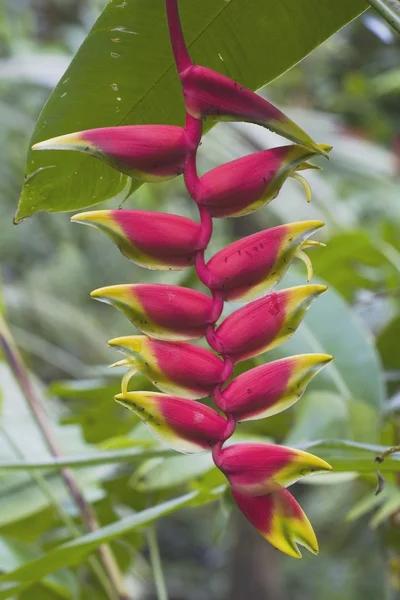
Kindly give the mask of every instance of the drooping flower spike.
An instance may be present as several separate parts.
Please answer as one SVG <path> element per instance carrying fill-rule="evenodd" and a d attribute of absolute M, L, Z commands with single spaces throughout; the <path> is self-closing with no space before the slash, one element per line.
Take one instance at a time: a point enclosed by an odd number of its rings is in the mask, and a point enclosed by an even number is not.
<path fill-rule="evenodd" d="M 178 270 L 193 265 L 199 278 L 210 291 L 210 295 L 180 287 L 162 284 L 135 284 L 113 285 L 95 290 L 91 296 L 118 307 L 144 335 L 130 335 L 113 339 L 108 343 L 126 356 L 115 365 L 129 368 L 122 380 L 122 392 L 115 399 L 137 414 L 161 440 L 179 451 L 190 452 L 211 451 L 215 465 L 225 474 L 238 507 L 263 536 L 279 549 L 294 557 L 301 557 L 297 543 L 317 554 L 318 545 L 311 525 L 294 498 L 285 488 L 304 475 L 331 469 L 326 462 L 306 452 L 272 444 L 226 444 L 238 422 L 271 416 L 289 407 L 300 398 L 309 382 L 333 358 L 326 354 L 307 354 L 289 357 L 258 366 L 230 380 L 235 363 L 258 355 L 284 342 L 296 330 L 311 302 L 327 289 L 321 285 L 306 285 L 265 294 L 283 277 L 293 257 L 306 262 L 308 281 L 312 275 L 312 263 L 304 249 L 322 244 L 309 238 L 323 225 L 320 221 L 308 221 L 278 226 L 234 242 L 206 261 L 205 254 L 213 229 L 213 218 L 239 216 L 256 210 L 275 198 L 288 176 L 298 179 L 305 189 L 308 201 L 311 196 L 309 185 L 297 171 L 317 167 L 307 161 L 314 156 L 329 153 L 330 146 L 315 143 L 305 132 L 267 101 L 224 76 L 192 62 L 186 47 L 179 18 L 177 0 L 166 0 L 170 39 L 187 109 L 185 127 L 155 126 L 138 126 L 92 130 L 64 136 L 39 144 L 38 148 L 74 148 L 102 158 L 121 171 L 144 181 L 159 181 L 183 172 L 186 188 L 199 209 L 200 224 L 180 216 L 133 210 L 84 212 L 72 220 L 95 226 L 106 233 L 132 261 L 147 268 Z M 203 119 L 252 121 L 283 135 L 296 144 L 255 153 L 212 170 L 201 177 L 197 175 L 196 154 L 200 141 Z M 142 372 L 161 392 L 128 391 L 129 382 L 136 372 Z M 217 324 L 225 301 L 253 301 L 232 313 Z M 204 336 L 215 353 L 186 341 Z M 225 417 L 206 405 L 195 401 L 208 395 Z"/>

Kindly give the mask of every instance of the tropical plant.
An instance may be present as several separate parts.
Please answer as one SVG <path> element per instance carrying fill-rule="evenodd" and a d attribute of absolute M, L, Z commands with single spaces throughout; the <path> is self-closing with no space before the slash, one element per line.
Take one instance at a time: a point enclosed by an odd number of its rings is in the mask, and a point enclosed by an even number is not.
<path fill-rule="evenodd" d="M 12 429 L 21 423 L 4 422 L 2 430 L 13 453 L 1 463 L 11 500 L 21 480 L 34 496 L 29 512 L 15 504 L 13 521 L 7 516 L 3 531 L 8 574 L 1 576 L 0 598 L 28 594 L 133 598 L 131 580 L 120 575 L 132 563 L 127 548 L 138 548 L 146 538 L 160 599 L 166 597 L 154 528 L 143 529 L 156 519 L 183 506 L 227 502 L 226 481 L 207 453 L 179 457 L 148 436 L 136 417 L 145 421 L 156 434 L 180 451 L 212 449 L 215 464 L 226 475 L 238 505 L 267 538 L 287 553 L 298 554 L 296 541 L 316 550 L 315 534 L 293 497 L 282 488 L 306 471 L 328 468 L 327 459 L 337 473 L 309 479 L 317 484 L 309 498 L 323 497 L 319 484 L 344 475 L 365 480 L 367 498 L 352 506 L 351 519 L 382 503 L 373 524 L 383 523 L 397 510 L 398 449 L 384 450 L 397 442 L 390 411 L 380 432 L 376 427 L 385 396 L 381 367 L 366 328 L 333 288 L 317 302 L 294 338 L 278 347 L 298 325 L 308 303 L 326 288 L 324 280 L 304 287 L 304 274 L 284 273 L 295 256 L 306 262 L 308 278 L 312 275 L 311 262 L 302 250 L 312 243 L 307 239 L 327 220 L 331 248 L 314 251 L 314 271 L 352 302 L 358 289 L 395 289 L 398 272 L 395 243 L 390 228 L 372 240 L 353 227 L 364 218 L 359 205 L 352 217 L 353 230 L 344 232 L 338 226 L 348 213 L 332 214 L 319 194 L 325 178 L 334 187 L 336 175 L 357 164 L 334 159 L 326 174 L 309 171 L 317 190 L 316 207 L 285 208 L 286 192 L 270 206 L 269 228 L 229 244 L 229 230 L 221 218 L 249 213 L 272 200 L 288 177 L 299 180 L 309 196 L 309 187 L 298 170 L 314 166 L 307 161 L 330 148 L 316 144 L 297 126 L 265 100 L 218 73 L 220 69 L 254 90 L 295 63 L 326 37 L 365 8 L 363 2 L 339 3 L 332 12 L 326 3 L 309 2 L 300 7 L 268 5 L 270 20 L 254 26 L 259 7 L 243 12 L 238 2 L 181 5 L 183 24 L 196 64 L 204 63 L 217 70 L 194 67 L 185 49 L 176 16 L 177 3 L 167 0 L 175 56 L 183 85 L 187 117 L 182 127 L 183 106 L 167 43 L 165 20 L 160 3 L 110 2 L 49 100 L 36 126 L 28 159 L 26 180 L 17 215 L 18 220 L 44 209 L 53 212 L 86 207 L 120 194 L 117 203 L 133 193 L 142 181 L 158 181 L 183 173 L 187 190 L 195 202 L 190 206 L 171 198 L 167 208 L 187 216 L 149 212 L 172 194 L 185 197 L 185 191 L 169 183 L 136 192 L 132 200 L 145 210 L 105 210 L 77 214 L 73 220 L 90 223 L 105 231 L 136 264 L 174 272 L 145 277 L 146 284 L 130 284 L 132 276 L 111 259 L 127 283 L 94 290 L 93 297 L 117 305 L 144 334 L 116 338 L 111 343 L 127 354 L 111 375 L 94 365 L 110 356 L 100 345 L 106 334 L 87 324 L 90 310 L 86 304 L 84 319 L 66 305 L 52 315 L 49 298 L 37 296 L 37 313 L 56 322 L 65 309 L 60 335 L 82 339 L 82 357 L 87 367 L 69 357 L 66 346 L 53 357 L 51 348 L 20 331 L 22 342 L 38 353 L 37 346 L 62 372 L 92 379 L 54 384 L 51 393 L 79 401 L 65 421 L 79 423 L 86 442 L 75 438 L 72 446 L 54 443 L 54 432 L 61 440 L 72 426 L 59 428 L 44 417 L 41 385 L 34 386 L 6 324 L 2 322 L 1 337 L 5 359 L 2 381 L 8 407 L 13 373 L 21 388 L 20 407 L 27 401 L 41 429 L 39 459 L 27 460 Z M 270 133 L 225 126 L 226 148 L 215 129 L 201 148 L 200 157 L 212 169 L 198 178 L 195 162 L 203 121 L 220 119 L 223 113 L 230 119 L 254 121 L 289 137 L 296 145 L 263 150 L 274 143 Z M 216 52 L 209 40 L 220 39 L 234 20 L 246 41 L 246 56 Z M 286 40 L 287 10 L 291 10 L 290 31 L 303 22 L 302 36 L 279 53 L 272 33 L 276 28 Z M 81 514 L 79 519 L 58 500 L 66 494 L 54 470 L 59 469 Z M 328 362 L 332 353 L 336 358 L 311 385 L 294 412 L 276 414 L 296 401 L 313 375 Z M 390 336 L 384 332 L 379 343 L 386 363 L 398 368 Z M 90 82 L 86 76 L 100 46 L 108 55 Z M 387 485 L 380 495 L 371 494 L 377 473 L 376 454 Z M 349 141 L 328 127 L 327 139 L 342 151 Z M 252 300 L 235 312 L 225 306 L 224 321 L 215 329 L 225 302 Z M 242 159 L 235 156 L 236 141 L 258 152 Z M 192 262 L 201 281 L 211 292 L 211 297 L 201 292 L 192 271 L 182 268 Z M 95 239 L 94 251 L 110 262 L 108 245 Z M 202 336 L 223 360 L 203 347 L 187 342 Z M 209 148 L 232 162 L 215 168 Z M 196 401 L 209 393 L 227 421 L 206 403 Z M 285 225 L 285 220 L 307 210 L 307 221 Z M 279 60 L 267 65 L 259 57 L 272 49 Z M 264 295 L 284 274 L 286 288 Z M 249 214 L 248 222 L 259 228 L 264 213 Z M 89 274 L 95 285 L 104 285 L 102 272 Z M 129 366 L 120 392 L 118 379 L 121 367 Z M 272 361 L 264 364 L 261 353 L 273 347 Z M 230 444 L 223 446 L 238 422 L 243 422 Z M 86 466 L 78 480 L 68 469 Z M 394 551 L 391 567 L 396 573 L 396 545 L 388 541 Z M 112 404 L 114 396 L 134 414 Z M 195 204 L 200 211 L 200 224 L 193 222 Z M 118 333 L 124 322 L 116 319 L 111 328 Z M 141 371 L 165 393 L 161 394 L 141 375 Z M 87 444 L 102 444 L 98 452 L 89 451 Z M 127 471 L 113 468 L 112 463 L 126 463 Z M 29 544 L 39 533 L 43 539 L 32 548 Z M 59 579 L 49 574 L 68 566 Z M 206 261 L 204 256 L 208 243 L 213 257 Z M 130 464 L 140 465 L 129 480 Z M 349 265 L 343 247 L 354 257 Z M 79 569 L 89 556 L 88 571 Z M 270 441 L 290 443 L 292 450 Z M 22 517 L 32 532 L 23 532 Z M 91 553 L 99 547 L 101 562 Z M 43 447 L 43 438 L 51 449 L 48 455 Z M 267 515 L 284 516 L 269 522 Z M 134 54 L 147 60 L 132 62 Z M 54 148 L 80 151 L 59 153 Z M 91 533 L 81 533 L 81 522 Z M 211 240 L 213 218 L 216 232 Z"/>

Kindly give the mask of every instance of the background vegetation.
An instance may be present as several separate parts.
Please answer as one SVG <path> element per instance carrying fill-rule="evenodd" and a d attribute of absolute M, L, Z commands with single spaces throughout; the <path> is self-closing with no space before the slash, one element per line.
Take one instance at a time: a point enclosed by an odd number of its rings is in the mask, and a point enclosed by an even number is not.
<path fill-rule="evenodd" d="M 171 511 L 171 515 L 157 522 L 158 539 L 171 600 L 241 600 L 245 597 L 276 600 L 395 598 L 400 584 L 400 491 L 398 486 L 399 458 L 394 454 L 380 466 L 387 485 L 376 497 L 377 473 L 374 457 L 383 447 L 400 443 L 400 351 L 400 217 L 399 194 L 400 144 L 400 44 L 398 35 L 371 9 L 340 31 L 299 64 L 271 83 L 265 93 L 318 140 L 334 144 L 331 160 L 318 162 L 324 169 L 307 175 L 313 189 L 313 202 L 308 206 L 298 182 L 288 182 L 278 198 L 268 208 L 242 219 L 215 222 L 214 250 L 240 236 L 283 222 L 319 217 L 327 223 L 321 238 L 328 247 L 311 251 L 316 276 L 329 283 L 330 290 L 313 309 L 293 339 L 279 350 L 280 355 L 319 350 L 335 354 L 335 362 L 315 380 L 298 406 L 274 418 L 242 425 L 238 434 L 309 447 L 334 465 L 335 474 L 294 488 L 314 525 L 322 547 L 320 557 L 306 556 L 299 563 L 276 553 L 246 524 L 232 505 L 208 456 L 170 456 L 128 412 L 111 400 L 119 390 L 120 372 L 106 370 L 116 355 L 107 348 L 106 340 L 133 330 L 118 312 L 89 300 L 90 290 L 113 283 L 152 281 L 155 276 L 123 260 L 107 239 L 96 232 L 70 224 L 68 215 L 39 213 L 15 228 L 12 224 L 22 186 L 27 148 L 40 110 L 105 4 L 99 0 L 17 0 L 0 6 L 0 244 L 2 299 L 6 320 L 32 374 L 34 386 L 62 452 L 76 468 L 75 475 L 101 526 L 101 541 L 110 541 L 131 598 L 157 598 L 151 570 L 156 556 L 153 519 Z M 57 470 L 6 359 L 0 360 L 0 570 L 10 572 L 25 564 L 27 568 L 12 584 L 2 583 L 0 598 L 46 599 L 107 599 L 98 560 L 84 524 Z M 254 126 L 223 124 L 209 132 L 201 147 L 200 164 L 204 170 L 248 152 L 278 144 L 278 137 Z M 179 179 L 159 186 L 142 186 L 124 205 L 196 216 Z M 260 53 L 256 62 L 243 67 L 229 53 L 229 39 L 213 45 L 213 68 L 241 70 L 253 86 L 274 78 L 278 57 Z M 83 207 L 88 191 L 76 196 L 76 188 L 48 172 L 52 185 L 29 206 L 29 184 L 20 216 L 57 203 L 66 208 Z M 153 99 L 147 103 L 153 120 L 136 113 L 136 121 L 166 122 L 180 106 L 160 114 Z M 58 120 L 71 118 L 74 99 L 59 96 L 56 105 Z M 283 282 L 285 287 L 306 281 L 303 265 L 295 265 Z M 164 274 L 164 281 L 197 286 L 193 273 Z M 102 206 L 118 206 L 124 199 L 124 182 L 113 180 L 113 192 L 120 194 Z M 105 99 L 102 111 L 123 107 L 124 95 L 120 101 Z M 109 168 L 95 164 L 97 177 L 111 177 Z M 97 181 L 99 198 L 107 196 L 107 190 Z M 18 468 L 28 459 L 36 468 Z M 64 172 L 70 174 L 74 158 L 70 158 Z M 78 174 L 80 190 L 86 176 Z"/>

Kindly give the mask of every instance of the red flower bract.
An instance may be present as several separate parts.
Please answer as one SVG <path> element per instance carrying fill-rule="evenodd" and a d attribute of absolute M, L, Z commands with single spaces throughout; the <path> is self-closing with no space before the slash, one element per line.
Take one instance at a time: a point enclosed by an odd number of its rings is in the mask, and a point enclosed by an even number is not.
<path fill-rule="evenodd" d="M 131 126 L 107 127 L 88 130 L 60 136 L 35 144 L 32 149 L 41 150 L 74 150 L 91 155 L 106 162 L 123 173 L 140 180 L 148 182 L 157 182 L 173 178 L 183 172 L 186 158 L 191 147 L 191 143 L 182 127 L 162 125 L 135 125 Z"/>
<path fill-rule="evenodd" d="M 213 304 L 212 299 L 204 294 L 190 289 L 177 286 L 158 284 L 127 284 L 123 285 L 115 285 L 95 290 L 91 293 L 92 297 L 104 302 L 109 303 L 122 310 L 129 319 L 142 331 L 151 337 L 163 340 L 182 341 L 202 337 L 210 324 L 214 323 Z"/>
<path fill-rule="evenodd" d="M 123 254 L 133 261 L 141 266 L 156 270 L 181 270 L 193 264 L 196 253 L 200 248 L 201 227 L 189 219 L 177 215 L 131 210 L 102 210 L 82 213 L 75 215 L 71 220 L 96 227 L 108 235 L 117 245 Z"/>

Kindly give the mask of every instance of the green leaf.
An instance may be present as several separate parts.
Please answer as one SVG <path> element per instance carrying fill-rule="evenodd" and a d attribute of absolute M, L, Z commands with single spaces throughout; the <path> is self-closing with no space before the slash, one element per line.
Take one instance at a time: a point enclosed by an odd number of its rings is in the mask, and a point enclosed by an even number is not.
<path fill-rule="evenodd" d="M 340 438 L 347 438 L 349 433 L 347 404 L 345 399 L 340 395 L 329 392 L 313 392 L 305 395 L 302 399 L 298 406 L 295 423 L 285 441 L 289 446 L 307 440 L 325 438 L 329 436 Z"/>
<path fill-rule="evenodd" d="M 396 316 L 393 320 L 389 322 L 379 335 L 377 341 L 377 345 L 385 370 L 392 371 L 394 375 L 398 376 L 388 383 L 389 392 L 393 393 L 397 390 L 400 379 L 400 357 L 399 348 L 400 326 L 400 316 Z"/>
<path fill-rule="evenodd" d="M 60 381 L 52 385 L 50 389 L 54 394 L 64 399 L 69 400 L 68 405 L 72 413 L 62 419 L 63 423 L 80 425 L 85 441 L 91 444 L 98 444 L 113 436 L 117 436 L 127 434 L 138 420 L 136 416 L 113 400 L 114 396 L 120 392 L 121 386 L 120 378 L 103 377 L 95 379 L 75 381 Z"/>
<path fill-rule="evenodd" d="M 3 536 L 0 540 L 0 561 L 1 569 L 5 571 L 15 570 L 27 562 L 38 558 L 40 554 L 38 548 L 34 546 L 29 546 Z M 74 576 L 69 572 L 64 570 L 59 573 L 48 576 L 42 581 L 42 588 L 40 598 L 45 596 L 45 589 L 52 593 L 52 597 L 68 599 L 72 597 L 71 592 L 72 589 L 76 588 Z M 17 587 L 21 590 L 26 586 L 20 587 Z M 75 593 L 78 591 L 75 589 Z"/>
<path fill-rule="evenodd" d="M 376 474 L 378 469 L 383 473 L 396 473 L 400 471 L 400 453 L 393 454 L 386 458 L 383 462 L 378 465 L 375 461 L 375 457 L 388 448 L 384 446 L 354 442 L 347 440 L 323 440 L 319 441 L 299 444 L 295 446 L 307 450 L 329 462 L 336 472 L 356 472 L 364 474 Z"/>
<path fill-rule="evenodd" d="M 167 458 L 157 458 L 147 461 L 141 465 L 134 475 L 131 481 L 131 485 L 140 492 L 148 491 L 147 492 L 171 488 L 177 486 L 202 475 L 215 468 L 211 454 L 207 452 L 191 455 L 178 455 Z"/>
<path fill-rule="evenodd" d="M 169 45 L 163 0 L 113 0 L 108 4 L 50 97 L 38 120 L 30 144 L 62 134 L 97 127 L 144 123 L 184 124 L 184 110 L 182 96 Z M 224 73 L 254 90 L 279 76 L 366 8 L 365 0 L 304 0 L 297 2 L 290 0 L 229 0 L 180 0 L 184 32 L 194 61 Z M 127 178 L 99 161 L 76 152 L 29 152 L 27 157 L 26 178 L 16 217 L 20 220 L 41 210 L 53 212 L 74 210 L 96 204 L 121 192 L 127 184 Z"/>
<path fill-rule="evenodd" d="M 61 545 L 35 560 L 30 561 L 11 571 L 0 576 L 0 600 L 11 597 L 14 592 L 8 588 L 11 581 L 13 585 L 22 584 L 28 585 L 63 567 L 79 564 L 88 554 L 92 552 L 102 544 L 113 540 L 131 531 L 144 526 L 188 504 L 197 496 L 197 492 L 192 492 L 127 517 L 74 540 Z"/>
<path fill-rule="evenodd" d="M 82 468 L 123 462 L 136 463 L 149 459 L 168 456 L 176 453 L 166 447 L 161 447 L 143 451 L 136 447 L 119 450 L 85 454 L 73 456 L 64 456 L 61 458 L 44 458 L 36 460 L 25 460 L 27 461 L 16 460 L 0 461 L 0 470 L 22 471 L 35 469 L 48 470 L 60 469 L 66 467 Z"/>
<path fill-rule="evenodd" d="M 385 390 L 379 357 L 374 346 L 372 337 L 366 326 L 332 287 L 312 305 L 304 321 L 291 339 L 280 347 L 267 354 L 269 359 L 309 352 L 320 352 L 332 354 L 334 358 L 331 364 L 318 375 L 311 384 L 309 389 L 328 390 L 333 391 L 349 402 L 353 399 L 368 406 L 375 413 L 379 412 L 382 408 L 385 397 Z M 304 284 L 305 277 L 292 271 L 285 276 L 279 287 L 284 288 Z M 317 278 L 313 278 L 313 283 L 325 283 Z M 372 429 L 368 428 L 366 439 L 371 440 L 369 436 Z"/>
<path fill-rule="evenodd" d="M 346 232 L 330 238 L 326 248 L 320 252 L 315 252 L 312 256 L 313 266 L 315 274 L 324 278 L 348 300 L 352 300 L 354 295 L 359 289 L 364 288 L 375 290 L 388 287 L 391 277 L 395 286 L 397 284 L 398 272 L 400 268 L 400 262 L 398 252 L 383 240 L 373 240 L 369 234 L 363 231 L 356 231 Z"/>

